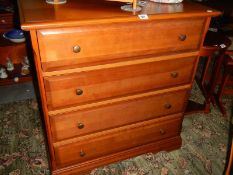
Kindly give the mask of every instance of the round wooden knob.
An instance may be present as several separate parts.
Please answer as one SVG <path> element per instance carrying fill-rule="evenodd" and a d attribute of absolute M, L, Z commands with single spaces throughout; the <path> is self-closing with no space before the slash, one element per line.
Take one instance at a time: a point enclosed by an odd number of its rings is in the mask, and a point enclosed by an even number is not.
<path fill-rule="evenodd" d="M 187 37 L 185 34 L 181 34 L 180 36 L 179 34 L 179 40 L 181 41 L 185 41 Z"/>
<path fill-rule="evenodd" d="M 177 78 L 178 76 L 178 72 L 171 72 L 170 75 L 172 78 Z"/>
<path fill-rule="evenodd" d="M 81 47 L 77 45 L 73 47 L 73 52 L 75 53 L 79 53 L 81 51 Z"/>
<path fill-rule="evenodd" d="M 163 129 L 160 129 L 160 134 L 163 135 L 166 133 Z"/>
<path fill-rule="evenodd" d="M 78 123 L 78 127 L 79 129 L 83 129 L 85 125 L 82 123 Z"/>
<path fill-rule="evenodd" d="M 3 19 L 2 18 L 1 23 L 6 23 L 6 21 L 7 20 Z"/>
<path fill-rule="evenodd" d="M 171 104 L 167 103 L 163 106 L 167 109 L 169 109 L 173 106 Z"/>
<path fill-rule="evenodd" d="M 80 150 L 80 157 L 84 157 L 86 154 L 83 150 Z"/>
<path fill-rule="evenodd" d="M 76 95 L 82 95 L 83 94 L 83 90 L 81 89 L 77 89 L 76 91 Z"/>

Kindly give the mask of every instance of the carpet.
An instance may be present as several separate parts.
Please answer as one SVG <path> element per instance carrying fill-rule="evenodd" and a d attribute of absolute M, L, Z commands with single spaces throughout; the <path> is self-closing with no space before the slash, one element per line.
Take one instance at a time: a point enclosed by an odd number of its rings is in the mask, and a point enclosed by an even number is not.
<path fill-rule="evenodd" d="M 206 174 L 219 175 L 223 173 L 225 167 L 229 134 L 228 135 L 230 123 L 226 118 L 222 117 L 219 111 L 216 107 L 211 107 L 211 113 L 207 114 L 194 114 L 185 116 L 182 127 L 182 146 L 180 149 L 169 152 L 162 151 L 156 154 L 149 153 L 92 170 L 91 175 L 192 175 L 196 174 L 199 175 Z M 50 174 L 47 158 L 47 154 L 45 141 L 40 114 L 38 108 L 37 103 L 35 99 L 27 100 L 0 105 L 0 175 L 46 175 Z M 196 84 L 194 84 L 191 95 L 191 99 L 199 102 L 203 102 L 203 98 Z M 225 101 L 228 111 L 228 116 L 229 118 L 232 101 L 232 98 L 226 98 Z"/>

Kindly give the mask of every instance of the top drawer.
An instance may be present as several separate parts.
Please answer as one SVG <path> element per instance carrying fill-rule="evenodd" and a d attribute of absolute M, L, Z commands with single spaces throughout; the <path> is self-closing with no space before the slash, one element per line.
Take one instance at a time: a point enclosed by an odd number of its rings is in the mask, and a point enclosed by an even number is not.
<path fill-rule="evenodd" d="M 44 71 L 57 70 L 66 68 L 104 63 L 108 63 L 122 58 L 150 54 L 158 54 L 181 51 L 198 50 L 205 20 L 204 18 L 196 18 L 192 19 L 179 19 L 163 20 L 145 21 L 102 25 L 84 26 L 73 28 L 47 29 L 39 30 L 38 37 L 39 47 L 41 54 L 42 67 Z"/>

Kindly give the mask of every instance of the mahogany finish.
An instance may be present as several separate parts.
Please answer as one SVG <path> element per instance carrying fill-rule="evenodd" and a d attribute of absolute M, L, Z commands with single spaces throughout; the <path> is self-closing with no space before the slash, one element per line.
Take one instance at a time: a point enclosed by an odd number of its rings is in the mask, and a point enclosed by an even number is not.
<path fill-rule="evenodd" d="M 126 4 L 121 2 L 112 2 L 101 0 L 69 0 L 63 5 L 49 5 L 43 0 L 19 0 L 21 19 L 21 25 L 24 30 L 30 31 L 37 74 L 40 89 L 49 149 L 52 174 L 66 175 L 71 174 L 81 174 L 103 165 L 148 152 L 177 149 L 181 146 L 181 139 L 180 134 L 184 112 L 197 66 L 199 50 L 203 43 L 204 36 L 207 31 L 210 19 L 220 13 L 212 9 L 188 2 L 173 5 L 156 3 L 148 1 L 141 11 L 137 13 L 120 11 L 120 6 Z M 140 20 L 137 14 L 148 14 L 149 20 Z"/>
<path fill-rule="evenodd" d="M 203 73 L 202 73 L 200 85 L 201 89 L 202 90 L 205 97 L 205 103 L 202 108 L 198 109 L 201 110 L 205 110 L 203 111 L 207 113 L 210 112 L 210 105 L 211 101 L 215 106 L 216 103 L 214 97 L 215 90 L 217 85 L 219 84 L 218 81 L 220 79 L 221 71 L 222 66 L 225 59 L 225 53 L 228 48 L 231 44 L 231 43 L 230 39 L 226 37 L 226 36 L 219 32 L 213 32 L 209 31 L 206 35 L 205 40 L 203 46 L 200 50 L 200 54 L 199 52 L 200 57 L 206 57 L 206 61 L 204 67 Z M 212 71 L 208 70 L 210 69 L 211 62 L 214 62 Z M 222 108 L 220 107 L 221 111 L 223 112 Z"/>
<path fill-rule="evenodd" d="M 227 50 L 225 54 L 223 62 L 224 70 L 222 77 L 220 76 L 222 75 L 217 75 L 219 76 L 215 78 L 218 79 L 221 77 L 222 80 L 221 81 L 217 95 L 217 101 L 219 105 L 220 110 L 225 117 L 226 115 L 226 110 L 222 101 L 223 94 L 224 95 L 233 95 L 233 89 L 229 88 L 233 86 L 233 51 L 231 50 Z"/>
<path fill-rule="evenodd" d="M 0 36 L 0 64 L 5 65 L 6 63 L 6 59 L 7 57 L 11 58 L 14 64 L 18 64 L 22 62 L 23 57 L 27 55 L 26 47 L 25 43 L 18 43 L 16 44 L 11 42 L 7 40 L 1 36 Z M 0 35 L 2 35 L 2 33 L 0 33 Z"/>
<path fill-rule="evenodd" d="M 62 5 L 52 5 L 48 4 L 43 0 L 37 0 L 33 1 L 29 0 L 19 0 L 19 9 L 21 13 L 21 26 L 24 30 L 41 29 L 45 28 L 64 27 L 84 26 L 89 24 L 99 24 L 108 23 L 106 24 L 114 23 L 136 21 L 140 21 L 137 14 L 148 14 L 151 19 L 172 19 L 185 18 L 206 17 L 210 17 L 220 15 L 220 12 L 210 8 L 194 3 L 186 2 L 179 4 L 172 5 L 166 4 L 161 4 L 148 1 L 141 11 L 136 13 L 130 12 L 125 12 L 120 9 L 121 6 L 126 4 L 124 3 L 107 1 L 105 0 L 79 0 L 77 3 L 77 0 L 69 0 L 66 4 Z"/>
<path fill-rule="evenodd" d="M 11 13 L 0 13 L 0 23 L 1 27 L 0 28 L 0 32 L 4 32 L 13 28 L 14 27 L 13 14 Z"/>

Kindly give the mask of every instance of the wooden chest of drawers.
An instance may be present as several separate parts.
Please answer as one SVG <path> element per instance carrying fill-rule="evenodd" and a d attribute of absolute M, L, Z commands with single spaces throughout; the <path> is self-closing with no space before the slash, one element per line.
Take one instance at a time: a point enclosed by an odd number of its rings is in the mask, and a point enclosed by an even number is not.
<path fill-rule="evenodd" d="M 148 152 L 177 149 L 181 146 L 181 139 L 180 134 L 184 112 L 187 103 L 198 61 L 199 50 L 201 46 L 211 18 L 220 14 L 216 11 L 191 3 L 185 2 L 177 5 L 159 4 L 148 1 L 139 13 L 124 12 L 119 9 L 122 3 L 105 1 L 83 0 L 78 1 L 70 0 L 64 5 L 53 6 L 39 0 L 32 1 L 28 0 L 19 0 L 22 28 L 30 32 L 42 103 L 50 153 L 51 170 L 53 174 L 80 174 L 102 165 L 117 161 Z M 149 20 L 142 20 L 137 16 L 141 13 L 148 14 Z"/>

